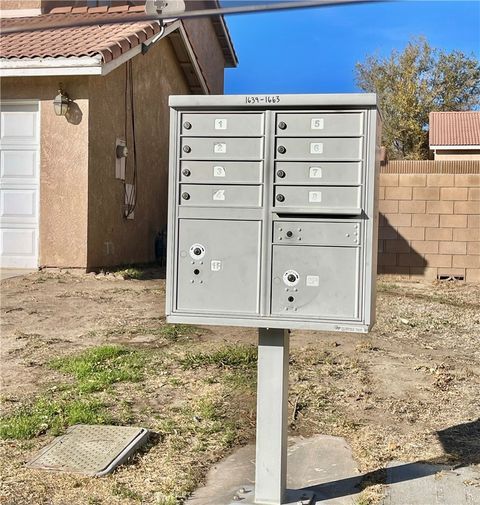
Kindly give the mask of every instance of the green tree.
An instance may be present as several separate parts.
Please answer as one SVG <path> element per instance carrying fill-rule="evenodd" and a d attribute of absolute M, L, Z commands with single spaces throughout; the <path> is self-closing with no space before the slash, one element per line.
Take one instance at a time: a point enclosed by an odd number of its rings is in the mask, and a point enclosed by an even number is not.
<path fill-rule="evenodd" d="M 402 52 L 395 50 L 386 59 L 376 55 L 367 57 L 364 63 L 356 63 L 356 78 L 358 86 L 364 91 L 378 93 L 383 120 L 383 143 L 390 159 L 425 159 L 429 157 L 428 138 L 428 116 L 431 111 L 457 111 L 470 110 L 480 104 L 480 62 L 473 56 L 469 56 L 459 51 L 447 52 L 432 48 L 422 36 L 411 40 Z"/>

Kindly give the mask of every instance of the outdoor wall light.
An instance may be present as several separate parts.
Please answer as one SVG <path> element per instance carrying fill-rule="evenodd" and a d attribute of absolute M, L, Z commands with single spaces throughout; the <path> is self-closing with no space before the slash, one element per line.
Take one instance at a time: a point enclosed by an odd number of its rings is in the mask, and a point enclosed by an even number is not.
<path fill-rule="evenodd" d="M 58 90 L 58 95 L 55 97 L 53 102 L 55 114 L 58 116 L 64 116 L 66 115 L 72 100 L 69 98 L 67 93 L 63 91 L 61 84 Z"/>

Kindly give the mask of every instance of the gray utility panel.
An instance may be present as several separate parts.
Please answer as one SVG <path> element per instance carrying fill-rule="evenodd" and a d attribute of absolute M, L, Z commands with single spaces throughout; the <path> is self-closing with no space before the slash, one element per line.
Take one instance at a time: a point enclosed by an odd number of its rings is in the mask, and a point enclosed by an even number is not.
<path fill-rule="evenodd" d="M 167 321 L 175 323 L 235 325 L 265 328 L 290 328 L 366 332 L 374 324 L 377 227 L 377 182 L 380 123 L 375 94 L 333 94 L 329 95 L 188 96 L 170 96 L 171 115 L 167 289 Z"/>

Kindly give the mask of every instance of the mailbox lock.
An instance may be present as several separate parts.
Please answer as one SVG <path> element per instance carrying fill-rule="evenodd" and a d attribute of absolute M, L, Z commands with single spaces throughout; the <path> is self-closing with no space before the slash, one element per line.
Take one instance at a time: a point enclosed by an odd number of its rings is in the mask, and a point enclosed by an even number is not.
<path fill-rule="evenodd" d="M 285 173 L 283 170 L 278 170 L 277 172 L 277 176 L 280 178 L 284 178 L 286 174 Z"/>
<path fill-rule="evenodd" d="M 287 231 L 286 234 L 287 237 L 290 238 L 293 236 L 293 232 L 291 231 Z"/>
<path fill-rule="evenodd" d="M 193 260 L 201 260 L 205 256 L 205 252 L 206 250 L 204 246 L 198 243 L 191 245 L 189 252 L 190 256 Z M 197 274 L 197 269 L 195 269 L 194 272 L 197 276 L 199 272 L 199 270 Z"/>
<path fill-rule="evenodd" d="M 191 129 L 191 125 L 192 126 L 190 122 L 186 121 L 183 124 L 184 128 L 188 130 Z"/>
<path fill-rule="evenodd" d="M 284 195 L 280 194 L 279 193 L 276 197 L 277 201 L 282 202 L 286 199 L 285 198 Z"/>
<path fill-rule="evenodd" d="M 285 154 L 286 152 L 286 148 L 284 146 L 280 145 L 279 147 L 278 145 L 277 151 L 281 154 Z"/>
<path fill-rule="evenodd" d="M 281 130 L 285 130 L 287 128 L 287 124 L 285 122 L 281 121 L 278 125 L 278 126 Z"/>
<path fill-rule="evenodd" d="M 189 193 L 185 192 L 183 193 L 182 194 L 182 198 L 185 200 L 189 200 L 190 198 L 190 197 Z"/>
<path fill-rule="evenodd" d="M 283 275 L 283 280 L 286 285 L 289 286 L 293 287 L 294 286 L 299 282 L 300 276 L 295 270 L 287 270 Z"/>
<path fill-rule="evenodd" d="M 191 147 L 187 145 L 186 144 L 183 148 L 183 151 L 186 153 L 190 153 L 191 151 Z"/>
<path fill-rule="evenodd" d="M 191 174 L 190 170 L 188 169 L 184 169 L 182 172 L 182 174 L 186 177 L 190 176 Z"/>

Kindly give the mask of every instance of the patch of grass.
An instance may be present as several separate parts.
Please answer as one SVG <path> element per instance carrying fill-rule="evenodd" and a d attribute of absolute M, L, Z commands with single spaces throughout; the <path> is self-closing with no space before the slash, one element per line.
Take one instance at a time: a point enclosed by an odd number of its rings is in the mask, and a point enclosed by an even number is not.
<path fill-rule="evenodd" d="M 135 382 L 140 381 L 143 377 L 143 372 L 145 364 L 145 356 L 141 353 L 137 351 L 123 347 L 114 345 L 106 345 L 87 350 L 77 355 L 58 358 L 51 361 L 49 365 L 56 370 L 72 374 L 77 381 L 76 388 L 81 392 L 91 392 L 104 390 L 114 383 L 123 382 Z"/>
<path fill-rule="evenodd" d="M 113 486 L 112 491 L 113 494 L 122 498 L 142 502 L 142 495 L 139 493 L 129 488 L 124 484 L 118 483 Z"/>
<path fill-rule="evenodd" d="M 114 272 L 115 274 L 120 275 L 126 280 L 139 280 L 143 279 L 145 275 L 144 271 L 138 268 L 134 267 L 131 267 L 119 270 L 118 270 Z"/>
<path fill-rule="evenodd" d="M 201 367 L 213 366 L 225 368 L 234 368 L 251 369 L 255 367 L 257 362 L 257 350 L 255 346 L 243 345 L 225 346 L 210 353 L 198 352 L 194 352 L 188 353 L 179 360 L 181 365 L 185 368 L 193 369 Z"/>
<path fill-rule="evenodd" d="M 65 397 L 56 401 L 46 397 L 41 397 L 30 404 L 22 406 L 15 412 L 0 419 L 0 439 L 29 439 L 47 432 L 53 435 L 61 434 L 67 427 L 76 424 L 101 424 L 109 421 L 104 412 L 104 403 L 94 399 L 71 398 Z"/>
<path fill-rule="evenodd" d="M 170 341 L 176 341 L 197 333 L 200 331 L 197 327 L 183 324 L 160 324 L 154 327 L 143 325 L 124 325 L 112 328 L 108 328 L 104 330 L 93 330 L 87 333 L 86 336 L 91 337 L 96 337 L 100 336 L 109 337 L 113 337 L 121 335 L 135 336 L 144 335 L 149 335 L 162 337 Z"/>

